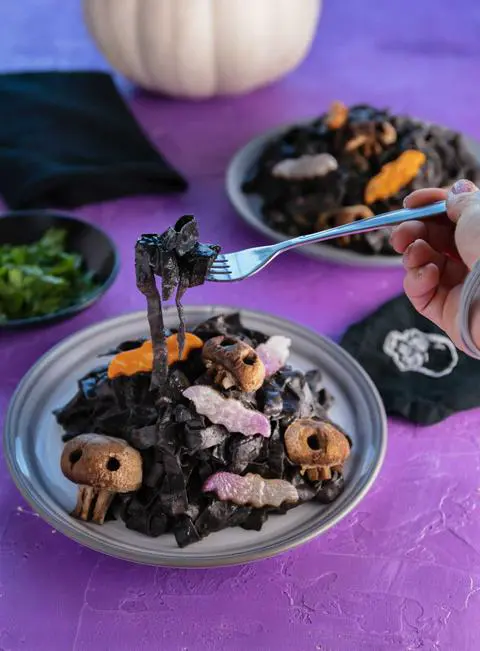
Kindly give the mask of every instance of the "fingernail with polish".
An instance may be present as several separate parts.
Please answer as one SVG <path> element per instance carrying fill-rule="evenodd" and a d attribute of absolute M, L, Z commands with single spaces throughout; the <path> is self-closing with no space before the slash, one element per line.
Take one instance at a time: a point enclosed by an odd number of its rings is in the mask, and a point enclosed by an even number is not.
<path fill-rule="evenodd" d="M 451 192 L 456 195 L 465 193 L 478 191 L 478 187 L 471 181 L 466 179 L 462 179 L 455 182 L 451 189 Z"/>

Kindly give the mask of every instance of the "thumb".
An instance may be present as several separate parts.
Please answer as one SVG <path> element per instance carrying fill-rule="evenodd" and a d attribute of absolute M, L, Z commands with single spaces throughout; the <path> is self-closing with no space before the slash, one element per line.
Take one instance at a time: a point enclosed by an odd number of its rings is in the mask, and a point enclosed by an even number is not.
<path fill-rule="evenodd" d="M 449 218 L 456 224 L 455 235 L 455 242 L 460 256 L 469 269 L 480 259 L 480 191 L 475 184 L 467 180 L 460 180 L 455 183 L 449 193 L 447 199 L 447 213 Z"/>

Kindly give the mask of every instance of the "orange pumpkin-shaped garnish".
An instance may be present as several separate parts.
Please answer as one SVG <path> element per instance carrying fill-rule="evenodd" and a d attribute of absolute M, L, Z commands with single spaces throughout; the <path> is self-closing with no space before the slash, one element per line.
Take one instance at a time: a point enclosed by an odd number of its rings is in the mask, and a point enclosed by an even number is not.
<path fill-rule="evenodd" d="M 152 342 L 149 340 L 144 342 L 141 346 L 135 349 L 119 353 L 111 361 L 108 368 L 108 378 L 112 379 L 119 376 L 130 376 L 142 372 L 151 372 L 153 367 L 153 355 Z M 178 338 L 177 334 L 172 335 L 166 339 L 168 366 L 178 361 L 185 361 L 188 357 L 191 351 L 203 347 L 203 341 L 198 337 L 191 333 L 186 333 L 184 349 L 180 360 L 179 353 Z"/>

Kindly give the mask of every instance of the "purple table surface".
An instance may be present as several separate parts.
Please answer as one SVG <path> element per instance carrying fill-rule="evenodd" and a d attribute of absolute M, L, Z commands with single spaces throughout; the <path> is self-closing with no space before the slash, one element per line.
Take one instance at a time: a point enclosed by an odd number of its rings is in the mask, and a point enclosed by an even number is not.
<path fill-rule="evenodd" d="M 435 427 L 421 428 L 391 420 L 387 459 L 375 487 L 354 513 L 323 537 L 280 557 L 247 566 L 205 571 L 178 571 L 137 566 L 99 555 L 55 533 L 28 508 L 13 485 L 2 460 L 0 468 L 0 651 L 139 651 L 254 650 L 271 651 L 383 651 L 389 649 L 436 651 L 477 651 L 480 647 L 480 524 L 479 520 L 480 414 L 478 410 L 456 416 Z M 87 207 L 77 213 L 107 230 L 119 246 L 123 264 L 119 279 L 99 304 L 76 318 L 41 331 L 0 335 L 0 415 L 4 414 L 15 386 L 37 358 L 64 337 L 98 320 L 145 307 L 133 279 L 133 242 L 140 232 L 163 229 L 182 214 L 192 211 L 201 219 L 203 239 L 220 242 L 227 251 L 264 242 L 240 220 L 229 206 L 224 190 L 224 169 L 236 149 L 257 134 L 276 125 L 322 112 L 334 97 L 349 102 L 367 101 L 451 126 L 480 139 L 478 69 L 480 62 L 480 7 L 472 0 L 447 0 L 404 0 L 400 3 L 346 1 L 327 2 L 312 51 L 301 67 L 279 83 L 242 98 L 193 103 L 154 97 L 129 90 L 132 109 L 152 139 L 192 183 L 188 194 L 173 198 L 136 198 Z M 252 280 L 230 286 L 207 285 L 188 294 L 191 304 L 213 303 L 264 309 L 336 338 L 345 328 L 402 290 L 401 270 L 362 270 L 319 263 L 291 253 Z M 5 4 L 0 27 L 0 60 L 2 70 L 107 68 L 84 29 L 77 0 L 23 0 Z"/>

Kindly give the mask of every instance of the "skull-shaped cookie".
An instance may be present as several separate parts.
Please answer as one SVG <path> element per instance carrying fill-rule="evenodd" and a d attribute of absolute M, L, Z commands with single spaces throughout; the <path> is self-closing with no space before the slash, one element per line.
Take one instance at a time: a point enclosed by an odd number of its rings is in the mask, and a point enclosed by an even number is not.
<path fill-rule="evenodd" d="M 108 509 L 116 493 L 125 493 L 134 491 L 141 487 L 142 479 L 142 459 L 140 453 L 122 440 L 97 434 L 82 434 L 71 440 L 65 445 L 61 459 L 61 468 L 64 475 L 73 482 L 79 485 L 77 503 L 72 515 L 77 518 L 87 521 L 92 521 L 97 524 L 103 524 Z"/>
<path fill-rule="evenodd" d="M 330 422 L 306 418 L 295 420 L 287 429 L 285 433 L 285 445 L 288 456 L 291 461 L 301 466 L 303 471 L 306 471 L 308 478 L 313 481 L 330 479 L 332 470 L 340 470 L 350 453 L 350 445 L 346 435 Z"/>

